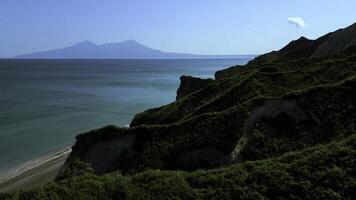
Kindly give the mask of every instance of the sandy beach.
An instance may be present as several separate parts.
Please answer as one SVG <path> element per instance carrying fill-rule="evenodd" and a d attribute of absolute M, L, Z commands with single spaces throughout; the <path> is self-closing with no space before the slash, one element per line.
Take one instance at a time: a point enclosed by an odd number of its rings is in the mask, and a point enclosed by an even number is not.
<path fill-rule="evenodd" d="M 23 190 L 34 188 L 45 184 L 53 180 L 68 156 L 71 150 L 64 150 L 54 154 L 49 158 L 40 158 L 39 160 L 43 161 L 42 163 L 38 163 L 27 168 L 19 172 L 8 178 L 0 183 L 0 192 L 9 192 L 20 189 L 25 189 Z"/>

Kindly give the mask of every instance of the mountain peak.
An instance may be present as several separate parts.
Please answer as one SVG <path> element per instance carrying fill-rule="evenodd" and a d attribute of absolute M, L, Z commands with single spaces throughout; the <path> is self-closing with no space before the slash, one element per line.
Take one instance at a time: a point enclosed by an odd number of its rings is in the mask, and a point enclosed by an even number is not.
<path fill-rule="evenodd" d="M 283 54 L 287 54 L 291 52 L 293 52 L 297 50 L 299 50 L 305 47 L 311 43 L 312 41 L 307 38 L 303 36 L 299 38 L 300 39 L 294 40 L 292 41 L 280 50 L 279 52 L 283 52 Z"/>
<path fill-rule="evenodd" d="M 90 41 L 86 40 L 81 42 L 80 42 L 74 45 L 75 46 L 98 46 L 96 44 Z"/>
<path fill-rule="evenodd" d="M 146 46 L 142 44 L 136 41 L 137 40 L 129 39 L 131 40 L 126 40 L 118 44 L 124 45 L 127 46 L 125 45 L 130 46 Z"/>
<path fill-rule="evenodd" d="M 298 39 L 297 40 L 301 41 L 306 40 L 310 40 L 304 36 L 302 36 Z"/>

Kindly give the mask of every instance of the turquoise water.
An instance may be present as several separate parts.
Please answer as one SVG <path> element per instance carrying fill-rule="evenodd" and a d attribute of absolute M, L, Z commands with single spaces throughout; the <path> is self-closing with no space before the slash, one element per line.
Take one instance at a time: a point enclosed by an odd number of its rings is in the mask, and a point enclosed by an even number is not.
<path fill-rule="evenodd" d="M 205 78 L 212 77 L 215 71 L 237 64 L 245 64 L 250 58 L 207 58 L 203 59 L 156 59 L 116 60 L 16 60 L 12 59 L 0 61 L 0 173 L 8 170 L 25 162 L 43 155 L 60 150 L 73 144 L 77 134 L 96 128 L 111 124 L 121 126 L 129 124 L 135 113 L 166 104 L 175 100 L 176 91 L 178 87 L 180 75 L 186 74 Z"/>

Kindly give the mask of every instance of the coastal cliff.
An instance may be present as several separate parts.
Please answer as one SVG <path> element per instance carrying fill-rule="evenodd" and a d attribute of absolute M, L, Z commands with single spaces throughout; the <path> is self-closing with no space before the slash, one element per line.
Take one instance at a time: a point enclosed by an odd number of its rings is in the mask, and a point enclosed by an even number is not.
<path fill-rule="evenodd" d="M 303 37 L 289 44 L 280 50 L 259 56 L 244 66 L 235 66 L 215 73 L 215 79 L 201 79 L 182 75 L 175 102 L 137 114 L 128 128 L 108 126 L 79 135 L 70 155 L 57 176 L 56 181 L 36 190 L 5 195 L 2 198 L 25 198 L 51 199 L 71 197 L 99 199 L 269 199 L 352 199 L 356 190 L 355 164 L 356 160 L 356 24 L 326 35 L 316 40 L 310 40 Z"/>

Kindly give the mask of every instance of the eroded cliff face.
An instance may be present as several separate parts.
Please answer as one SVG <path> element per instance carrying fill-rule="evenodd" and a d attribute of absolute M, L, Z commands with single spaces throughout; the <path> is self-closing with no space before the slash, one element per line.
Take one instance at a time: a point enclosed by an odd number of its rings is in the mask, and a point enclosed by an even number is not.
<path fill-rule="evenodd" d="M 257 129 L 264 132 L 269 135 L 276 134 L 283 132 L 287 132 L 293 134 L 296 128 L 301 121 L 308 119 L 305 112 L 298 104 L 295 100 L 271 100 L 267 101 L 262 105 L 253 109 L 246 123 L 246 134 L 251 135 L 254 130 Z"/>
<path fill-rule="evenodd" d="M 129 153 L 133 153 L 133 150 L 132 150 L 135 139 L 135 134 L 125 135 L 119 138 L 109 140 L 105 141 L 100 141 L 92 145 L 86 152 L 81 155 L 83 161 L 89 164 L 94 170 L 96 174 L 101 174 L 105 173 L 109 171 L 116 170 L 120 164 L 116 162 L 120 161 L 120 157 L 127 157 Z"/>

